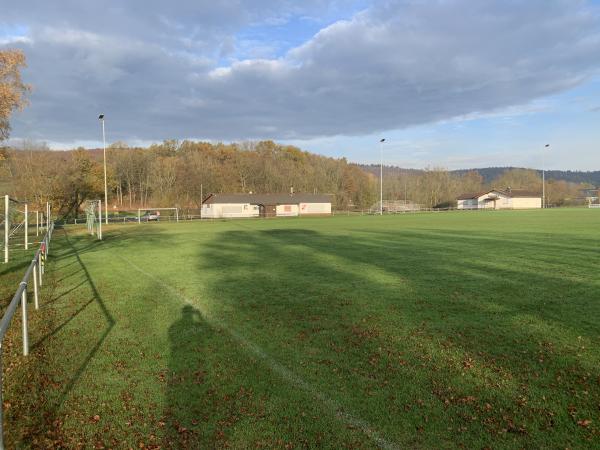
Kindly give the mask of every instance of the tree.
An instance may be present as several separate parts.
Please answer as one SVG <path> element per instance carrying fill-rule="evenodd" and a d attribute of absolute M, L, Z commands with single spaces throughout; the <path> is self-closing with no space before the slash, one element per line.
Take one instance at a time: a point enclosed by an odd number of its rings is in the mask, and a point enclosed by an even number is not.
<path fill-rule="evenodd" d="M 478 192 L 482 190 L 483 182 L 483 177 L 476 171 L 471 170 L 467 172 L 459 178 L 458 182 L 462 193 L 474 193 Z"/>
<path fill-rule="evenodd" d="M 446 207 L 455 200 L 456 196 L 453 187 L 453 181 L 448 171 L 443 168 L 427 168 L 419 178 L 419 196 L 417 199 L 419 203 L 428 207 Z"/>
<path fill-rule="evenodd" d="M 53 194 L 55 204 L 58 208 L 59 213 L 65 216 L 76 216 L 82 205 L 85 201 L 90 199 L 99 198 L 103 192 L 103 170 L 102 166 L 98 161 L 94 161 L 84 149 L 79 149 L 69 153 L 66 157 L 60 176 L 54 179 Z"/>
<path fill-rule="evenodd" d="M 529 169 L 512 169 L 506 171 L 492 181 L 491 186 L 492 188 L 503 189 L 509 188 L 514 189 L 523 189 L 542 192 L 542 181 L 537 171 Z"/>
<path fill-rule="evenodd" d="M 571 204 L 576 204 L 579 196 L 579 190 L 582 186 L 562 180 L 548 180 L 546 186 L 546 196 L 548 204 L 557 206 L 561 206 Z"/>
<path fill-rule="evenodd" d="M 9 135 L 10 129 L 9 119 L 13 112 L 24 107 L 26 103 L 25 95 L 31 88 L 22 82 L 21 75 L 21 70 L 25 65 L 25 56 L 21 50 L 4 50 L 0 52 L 0 141 L 7 139 Z"/>

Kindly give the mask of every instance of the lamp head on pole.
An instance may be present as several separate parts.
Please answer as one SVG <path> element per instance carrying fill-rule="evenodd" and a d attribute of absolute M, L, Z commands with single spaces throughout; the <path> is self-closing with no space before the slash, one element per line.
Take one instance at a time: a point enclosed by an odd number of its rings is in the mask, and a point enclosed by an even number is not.
<path fill-rule="evenodd" d="M 100 114 L 98 117 L 98 119 L 102 121 L 103 119 L 104 121 L 104 114 Z"/>
<path fill-rule="evenodd" d="M 547 148 L 550 147 L 550 144 L 545 144 L 546 149 Z"/>
<path fill-rule="evenodd" d="M 383 138 L 381 140 L 380 138 L 380 143 L 386 142 L 384 141 L 387 139 Z"/>

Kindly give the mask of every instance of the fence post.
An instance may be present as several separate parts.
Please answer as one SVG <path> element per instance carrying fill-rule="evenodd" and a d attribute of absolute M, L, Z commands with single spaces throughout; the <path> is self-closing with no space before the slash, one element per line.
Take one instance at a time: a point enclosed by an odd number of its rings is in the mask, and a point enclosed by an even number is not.
<path fill-rule="evenodd" d="M 32 261 L 33 265 L 33 269 L 32 274 L 33 278 L 34 296 L 34 301 L 35 309 L 38 310 L 39 308 L 39 299 L 38 288 L 37 267 L 38 263 L 37 259 L 34 258 Z"/>
<path fill-rule="evenodd" d="M 42 281 L 42 264 L 43 266 L 42 257 L 42 252 L 40 252 L 38 260 L 37 270 L 39 278 L 39 286 L 42 286 L 43 282 Z"/>
<path fill-rule="evenodd" d="M 26 356 L 29 354 L 28 328 L 27 315 L 27 300 L 26 289 L 27 285 L 24 281 L 19 284 L 24 285 L 21 298 L 22 312 L 22 319 L 23 341 L 23 355 Z"/>
<path fill-rule="evenodd" d="M 24 245 L 26 251 L 28 248 L 28 204 L 26 203 L 24 207 L 24 216 L 25 214 L 24 223 L 24 228 L 25 240 Z"/>
<path fill-rule="evenodd" d="M 3 396 L 2 392 L 3 388 L 3 372 L 2 355 L 3 351 L 2 347 L 2 343 L 0 340 L 0 449 L 4 449 L 3 432 Z"/>
<path fill-rule="evenodd" d="M 9 258 L 9 249 L 8 245 L 10 224 L 9 217 L 9 196 L 5 194 L 5 215 L 4 232 L 5 230 L 4 237 L 4 262 L 8 264 Z"/>
<path fill-rule="evenodd" d="M 46 246 L 47 238 L 44 238 L 43 243 L 43 247 L 42 254 L 43 256 L 41 268 L 41 273 L 44 274 L 45 272 L 45 268 L 46 250 Z M 40 284 L 41 286 L 41 283 Z"/>
<path fill-rule="evenodd" d="M 98 202 L 99 219 L 98 224 L 98 236 L 99 240 L 102 240 L 102 202 L 100 199 Z"/>

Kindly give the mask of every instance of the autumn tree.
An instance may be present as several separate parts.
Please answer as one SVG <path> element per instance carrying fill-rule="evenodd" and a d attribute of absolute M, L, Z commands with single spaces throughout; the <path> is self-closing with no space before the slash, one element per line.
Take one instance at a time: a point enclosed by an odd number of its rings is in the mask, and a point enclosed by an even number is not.
<path fill-rule="evenodd" d="M 16 197 L 20 199 L 25 199 L 35 208 L 41 208 L 46 201 L 51 201 L 55 188 L 54 184 L 65 166 L 66 152 L 60 152 L 53 153 L 49 151 L 30 144 L 26 147 L 8 152 L 7 157 L 9 180 L 11 187 L 10 192 Z"/>
<path fill-rule="evenodd" d="M 483 187 L 483 178 L 477 171 L 471 170 L 458 179 L 459 189 L 460 193 L 473 193 L 480 192 Z"/>
<path fill-rule="evenodd" d="M 23 52 L 19 50 L 2 50 L 0 53 L 0 141 L 7 139 L 9 135 L 10 129 L 9 119 L 13 112 L 25 106 L 26 102 L 25 95 L 29 90 L 29 86 L 23 83 L 21 76 L 21 70 L 25 65 L 25 56 Z"/>
<path fill-rule="evenodd" d="M 549 204 L 555 206 L 562 206 L 572 204 L 578 203 L 579 191 L 582 187 L 580 184 L 572 183 L 562 180 L 551 180 L 553 179 L 547 181 L 546 186 L 546 199 Z"/>
<path fill-rule="evenodd" d="M 295 193 L 332 194 L 333 208 L 369 209 L 379 200 L 379 174 L 341 158 L 334 158 L 313 154 L 292 146 L 267 141 L 232 144 L 169 140 L 146 148 L 130 148 L 124 143 L 115 143 L 108 147 L 108 180 L 110 209 L 132 210 L 149 207 L 199 208 L 208 193 L 288 193 L 293 186 Z M 102 150 L 49 151 L 47 147 L 27 142 L 17 149 L 1 149 L 0 154 L 0 182 L 19 198 L 28 200 L 32 204 L 42 204 L 49 200 L 59 209 L 61 215 L 72 217 L 79 213 L 85 200 L 103 197 Z M 392 168 L 384 168 L 384 199 L 412 201 L 425 207 L 453 207 L 459 194 L 480 191 L 485 188 L 482 176 L 475 171 L 458 174 L 439 167 L 423 170 Z M 509 170 L 498 177 L 490 187 L 540 190 L 541 184 L 538 173 L 528 170 Z M 550 203 L 560 205 L 577 201 L 579 185 L 548 179 L 546 192 Z"/>
<path fill-rule="evenodd" d="M 76 216 L 81 207 L 86 200 L 93 199 L 101 197 L 103 190 L 103 170 L 102 166 L 99 162 L 92 159 L 87 151 L 79 149 L 67 154 L 59 177 L 53 177 L 53 196 L 54 204 L 61 214 L 65 216 Z"/>
<path fill-rule="evenodd" d="M 429 207 L 446 207 L 455 200 L 456 196 L 453 187 L 453 181 L 448 171 L 443 168 L 427 168 L 419 179 L 419 192 L 420 194 L 419 203 Z"/>
<path fill-rule="evenodd" d="M 508 188 L 515 189 L 523 189 L 541 192 L 542 185 L 542 181 L 537 171 L 529 169 L 511 169 L 504 172 L 491 182 L 491 188 L 504 189 Z"/>

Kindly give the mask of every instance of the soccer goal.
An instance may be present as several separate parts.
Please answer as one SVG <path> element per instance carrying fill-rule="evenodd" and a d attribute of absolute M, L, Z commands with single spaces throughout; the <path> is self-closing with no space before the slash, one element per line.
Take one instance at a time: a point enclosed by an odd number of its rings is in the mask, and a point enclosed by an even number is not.
<path fill-rule="evenodd" d="M 40 234 L 40 229 L 47 225 L 50 212 L 50 207 L 47 202 L 45 213 L 41 213 L 37 210 L 32 211 L 29 204 L 25 201 L 21 201 L 13 198 L 8 195 L 2 195 L 0 199 L 1 204 L 0 215 L 1 246 L 3 255 L 3 259 L 5 263 L 9 262 L 11 253 L 17 250 L 28 250 L 31 244 L 37 243 L 35 237 Z M 33 234 L 33 217 L 35 217 L 35 236 Z"/>
<path fill-rule="evenodd" d="M 88 200 L 85 209 L 86 215 L 86 219 L 87 229 L 90 235 L 95 236 L 100 240 L 102 240 L 102 204 L 101 200 Z"/>
<path fill-rule="evenodd" d="M 179 222 L 179 208 L 175 207 L 171 208 L 142 208 L 138 209 L 138 223 L 154 221 L 172 221 Z"/>

